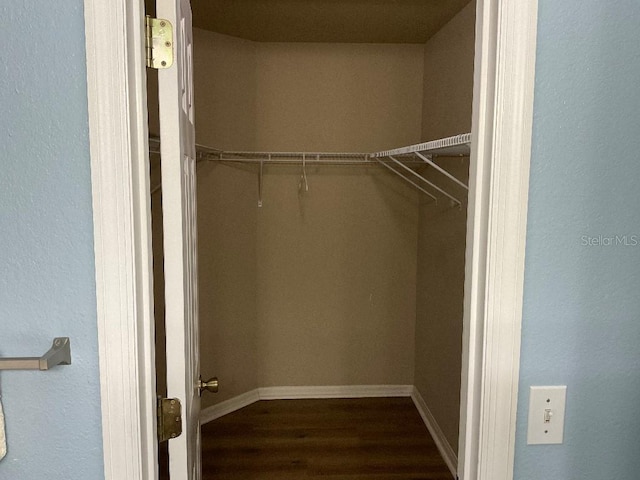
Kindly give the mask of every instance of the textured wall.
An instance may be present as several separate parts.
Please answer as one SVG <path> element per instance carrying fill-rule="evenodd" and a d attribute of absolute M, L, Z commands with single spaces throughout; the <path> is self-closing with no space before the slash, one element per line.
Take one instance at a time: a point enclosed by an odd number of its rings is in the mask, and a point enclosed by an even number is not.
<path fill-rule="evenodd" d="M 255 148 L 256 125 L 256 43 L 249 41 L 213 33 L 199 29 L 194 29 L 194 78 L 197 107 L 196 114 L 197 142 L 227 150 L 251 150 Z"/>
<path fill-rule="evenodd" d="M 562 1 L 540 0 L 538 44 L 523 320 L 521 371 L 515 473 L 516 480 L 638 478 L 640 467 L 640 417 L 638 410 L 640 403 L 640 246 L 636 245 L 640 231 L 640 190 L 637 183 L 640 176 L 640 115 L 638 29 L 640 22 L 640 4 L 635 0 L 591 1 Z M 564 445 L 554 446 L 526 446 L 526 434 L 529 385 L 568 384 Z M 616 242 L 615 236 L 628 235 L 626 245 Z M 601 234 L 603 246 L 585 245 L 598 243 Z M 604 239 L 614 237 L 611 245 Z"/>
<path fill-rule="evenodd" d="M 257 168 L 253 166 L 226 166 L 202 163 L 199 167 L 200 314 L 203 373 L 220 375 L 221 393 L 207 401 L 216 403 L 259 386 L 412 383 L 417 219 L 417 197 L 412 190 L 379 168 L 328 167 L 308 169 L 310 192 L 300 197 L 298 190 L 300 168 L 266 167 L 264 182 L 264 208 L 257 209 Z M 227 149 L 369 151 L 420 141 L 423 46 L 258 44 L 196 30 L 195 62 L 197 142 Z"/>
<path fill-rule="evenodd" d="M 274 169 L 265 178 L 265 204 L 258 215 L 258 269 L 259 361 L 262 386 L 316 385 L 412 384 L 415 311 L 416 242 L 417 234 L 417 196 L 412 190 L 376 167 L 357 168 L 345 167 L 308 168 L 309 193 L 299 194 L 300 167 L 293 169 Z"/>
<path fill-rule="evenodd" d="M 256 343 L 257 329 L 256 251 L 257 177 L 254 168 L 239 168 L 201 161 L 198 166 L 198 233 L 201 370 L 204 377 L 218 376 L 221 383 L 219 394 L 204 394 L 203 408 L 258 387 Z M 255 45 L 251 42 L 196 29 L 194 33 L 194 71 L 196 114 L 196 139 L 198 143 L 224 149 L 253 150 L 255 144 L 256 64 Z"/>
<path fill-rule="evenodd" d="M 8 440 L 8 455 L 0 464 L 0 478 L 8 480 L 38 480 L 52 478 L 71 480 L 102 479 L 103 471 L 91 203 L 90 160 L 89 156 L 83 9 L 81 0 L 62 0 L 55 2 L 3 2 L 0 8 L 0 27 L 4 40 L 0 55 L 0 135 L 1 139 L 0 209 L 0 356 L 30 356 L 44 354 L 54 336 L 67 336 L 71 338 L 73 364 L 46 372 L 6 371 L 0 373 L 0 389 L 5 410 Z"/>
<path fill-rule="evenodd" d="M 425 54 L 422 132 L 423 142 L 471 131 L 471 111 L 473 92 L 473 78 L 475 35 L 475 14 L 476 2 L 472 1 L 425 44 Z"/>
<path fill-rule="evenodd" d="M 258 43 L 256 144 L 258 149 L 281 151 L 376 151 L 419 142 L 422 104 L 422 63 L 423 47 L 419 45 L 268 43 Z"/>
<path fill-rule="evenodd" d="M 438 206 L 425 197 L 420 205 L 418 251 L 415 384 L 453 449 L 457 451 L 458 443 L 460 386 L 466 226 L 466 202 L 460 210 L 449 207 L 449 201 L 444 197 Z M 475 11 L 475 2 L 471 2 L 425 45 L 423 116 L 422 130 L 425 141 L 470 131 L 473 82 Z M 467 181 L 469 160 L 450 158 L 438 161 L 442 166 L 457 177 Z M 461 199 L 466 199 L 466 192 L 433 169 L 427 169 L 425 175 L 437 184 L 446 188 Z"/>
<path fill-rule="evenodd" d="M 447 181 L 443 181 L 442 175 L 432 170 L 425 173 L 425 177 L 442 186 L 446 185 L 448 190 L 464 201 L 461 209 L 451 207 L 448 199 L 443 197 L 437 206 L 431 201 L 425 199 L 420 206 L 418 238 L 418 255 L 416 307 L 415 378 L 414 383 L 446 437 L 453 450 L 457 452 L 458 444 L 460 393 L 462 358 L 462 332 L 465 262 L 465 248 L 467 209 L 465 190 Z M 467 182 L 469 165 L 468 159 L 446 158 L 437 163 L 461 180 Z"/>
<path fill-rule="evenodd" d="M 417 225 L 417 196 L 411 188 L 378 167 L 329 167 L 308 169 L 309 192 L 299 193 L 300 168 L 270 168 L 264 180 L 264 206 L 258 213 L 258 300 L 260 373 L 263 386 L 304 385 L 411 384 L 413 379 L 413 355 L 415 308 L 415 272 Z M 258 44 L 256 148 L 268 150 L 319 151 L 371 151 L 417 142 L 420 138 L 423 50 L 421 45 L 284 44 Z"/>

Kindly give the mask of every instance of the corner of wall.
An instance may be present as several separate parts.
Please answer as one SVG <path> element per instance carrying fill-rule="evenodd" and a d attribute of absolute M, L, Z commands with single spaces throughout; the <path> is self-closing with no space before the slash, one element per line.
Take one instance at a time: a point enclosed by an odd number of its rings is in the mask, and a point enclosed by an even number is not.
<path fill-rule="evenodd" d="M 422 133 L 422 141 L 428 141 L 471 131 L 471 112 L 473 89 L 473 72 L 475 48 L 475 12 L 476 2 L 473 0 L 424 45 L 424 83 Z"/>
<path fill-rule="evenodd" d="M 421 204 L 419 218 L 418 242 L 416 334 L 415 341 L 415 386 L 429 412 L 450 444 L 457 450 L 458 442 L 463 309 L 466 226 L 466 204 L 459 210 L 431 204 Z M 422 133 L 424 142 L 471 131 L 473 83 L 473 69 L 475 46 L 475 1 L 472 1 L 425 44 L 423 115 Z M 468 159 L 449 158 L 437 161 L 458 178 L 467 180 L 469 166 Z M 435 181 L 443 181 L 437 174 L 430 170 L 424 174 Z"/>

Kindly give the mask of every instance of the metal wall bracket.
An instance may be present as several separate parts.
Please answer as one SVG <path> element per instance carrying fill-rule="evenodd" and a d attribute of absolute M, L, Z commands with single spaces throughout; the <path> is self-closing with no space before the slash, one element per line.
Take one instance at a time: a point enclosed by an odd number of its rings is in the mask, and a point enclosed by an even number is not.
<path fill-rule="evenodd" d="M 158 397 L 157 412 L 158 425 L 157 426 L 158 442 L 164 442 L 177 437 L 182 433 L 182 427 L 181 404 L 179 399 Z"/>
<path fill-rule="evenodd" d="M 0 358 L 0 370 L 47 370 L 58 365 L 71 365 L 71 360 L 70 341 L 68 337 L 54 338 L 52 346 L 42 357 L 28 357 Z"/>
<path fill-rule="evenodd" d="M 162 19 L 157 19 L 146 15 L 145 27 L 146 67 L 157 69 L 165 69 L 171 67 L 174 61 L 173 38 L 173 26 L 168 20 Z"/>

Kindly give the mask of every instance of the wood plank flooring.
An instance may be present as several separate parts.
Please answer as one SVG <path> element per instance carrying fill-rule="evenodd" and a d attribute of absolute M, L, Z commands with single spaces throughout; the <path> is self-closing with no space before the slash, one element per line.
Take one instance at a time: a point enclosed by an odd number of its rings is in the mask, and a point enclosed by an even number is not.
<path fill-rule="evenodd" d="M 261 401 L 212 422 L 203 425 L 203 480 L 266 480 L 315 479 L 336 480 L 411 479 L 452 480 L 451 475 L 411 400 L 407 398 L 369 398 L 361 399 L 286 400 Z"/>

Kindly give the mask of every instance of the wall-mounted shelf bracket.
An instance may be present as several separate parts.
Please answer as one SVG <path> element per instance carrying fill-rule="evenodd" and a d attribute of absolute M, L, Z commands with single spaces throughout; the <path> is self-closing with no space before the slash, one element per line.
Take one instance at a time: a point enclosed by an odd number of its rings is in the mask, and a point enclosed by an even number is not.
<path fill-rule="evenodd" d="M 26 357 L 0 358 L 0 370 L 47 370 L 58 365 L 71 365 L 71 360 L 70 339 L 67 337 L 58 337 L 53 340 L 52 346 L 45 354 L 40 357 Z"/>
<path fill-rule="evenodd" d="M 434 200 L 437 205 L 438 200 L 436 197 L 427 191 L 408 177 L 404 175 L 400 172 L 381 160 L 377 157 L 371 157 L 376 161 L 382 166 L 386 168 L 395 174 L 402 178 L 407 182 Z"/>
<path fill-rule="evenodd" d="M 451 195 L 444 190 L 440 188 L 433 183 L 426 179 L 421 175 L 407 167 L 393 156 L 389 155 L 387 158 L 391 159 L 395 163 L 414 175 L 417 178 L 421 180 L 428 185 L 434 189 L 450 199 L 455 205 L 460 206 L 462 202 L 452 195 Z"/>
<path fill-rule="evenodd" d="M 419 152 L 415 152 L 415 155 L 422 159 L 426 163 L 441 173 L 454 182 L 468 191 L 469 187 L 464 183 L 432 161 L 430 157 L 424 155 Z"/>
<path fill-rule="evenodd" d="M 409 168 L 405 164 L 410 157 L 414 155 L 458 185 L 468 191 L 470 187 L 433 161 L 433 156 L 468 156 L 470 152 L 471 134 L 467 133 L 428 142 L 375 153 L 371 155 L 375 160 L 412 185 L 433 198 L 435 198 L 398 170 L 384 163 L 379 159 L 387 159 L 451 200 L 452 205 L 462 208 L 462 202 L 457 198 L 436 185 L 414 170 Z"/>

